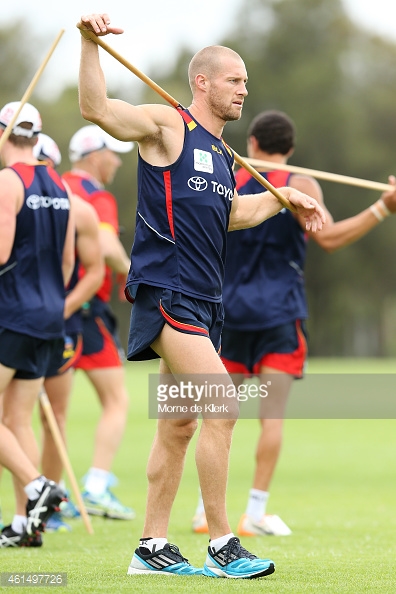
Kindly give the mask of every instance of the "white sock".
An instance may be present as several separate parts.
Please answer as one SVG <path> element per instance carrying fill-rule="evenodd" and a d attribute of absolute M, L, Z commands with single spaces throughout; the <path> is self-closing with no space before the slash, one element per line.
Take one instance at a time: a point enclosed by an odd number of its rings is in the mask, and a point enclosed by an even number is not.
<path fill-rule="evenodd" d="M 256 489 L 251 489 L 249 493 L 249 498 L 246 510 L 246 514 L 252 517 L 256 521 L 260 521 L 265 513 L 268 500 L 269 496 L 269 492 L 263 491 Z"/>
<path fill-rule="evenodd" d="M 14 531 L 15 532 L 19 534 L 23 533 L 26 527 L 27 523 L 27 518 L 26 516 L 18 515 L 14 515 L 11 526 Z"/>
<path fill-rule="evenodd" d="M 210 541 L 210 548 L 214 550 L 214 552 L 215 552 L 219 551 L 222 547 L 226 545 L 230 539 L 234 537 L 234 533 L 231 533 Z"/>
<path fill-rule="evenodd" d="M 147 538 L 141 538 L 140 541 L 139 548 L 146 549 L 151 553 L 163 549 L 165 544 L 168 542 L 167 538 L 153 538 L 149 537 Z"/>
<path fill-rule="evenodd" d="M 24 490 L 28 498 L 28 499 L 33 500 L 38 499 L 43 487 L 46 480 L 47 479 L 43 476 L 39 476 L 39 477 L 35 479 L 29 483 L 24 487 Z"/>
<path fill-rule="evenodd" d="M 88 471 L 85 483 L 85 490 L 94 495 L 100 495 L 104 493 L 108 485 L 110 472 L 101 469 L 93 467 Z"/>
<path fill-rule="evenodd" d="M 195 515 L 199 515 L 203 513 L 205 513 L 204 504 L 203 502 L 201 490 L 199 488 L 198 492 L 199 492 L 198 498 L 198 502 L 196 510 Z"/>

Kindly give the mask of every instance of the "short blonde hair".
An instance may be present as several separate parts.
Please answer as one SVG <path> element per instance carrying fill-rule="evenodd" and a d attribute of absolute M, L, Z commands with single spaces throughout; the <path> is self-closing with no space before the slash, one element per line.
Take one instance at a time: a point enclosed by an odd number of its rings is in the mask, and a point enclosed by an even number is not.
<path fill-rule="evenodd" d="M 241 60 L 241 58 L 237 52 L 225 46 L 213 45 L 204 48 L 195 54 L 189 64 L 188 72 L 189 84 L 192 92 L 194 93 L 195 87 L 195 79 L 198 74 L 203 74 L 209 78 L 209 79 L 216 75 L 220 69 L 222 64 L 222 59 L 226 57 L 233 57 Z"/>

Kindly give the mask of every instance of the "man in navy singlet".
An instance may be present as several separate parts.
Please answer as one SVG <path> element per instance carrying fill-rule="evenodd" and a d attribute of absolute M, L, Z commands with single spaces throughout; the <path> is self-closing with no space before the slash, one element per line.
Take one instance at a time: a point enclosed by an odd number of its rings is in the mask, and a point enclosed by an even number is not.
<path fill-rule="evenodd" d="M 204 389 L 206 380 L 214 373 L 221 391 L 233 390 L 234 386 L 218 355 L 223 321 L 222 293 L 227 230 L 254 226 L 280 211 L 282 202 L 268 192 L 241 198 L 235 191 L 232 152 L 221 139 L 225 122 L 239 120 L 246 93 L 247 72 L 241 57 L 231 49 L 220 46 L 205 47 L 192 58 L 188 71 L 193 100 L 188 109 L 176 109 L 163 105 L 134 105 L 107 97 L 104 77 L 99 63 L 97 46 L 86 33 L 86 29 L 102 35 L 123 33 L 111 24 L 107 14 L 84 15 L 77 25 L 82 35 L 79 87 L 80 109 L 84 118 L 96 123 L 119 140 L 137 141 L 139 146 L 138 185 L 138 200 L 135 235 L 126 290 L 127 297 L 133 301 L 128 349 L 128 360 L 160 358 L 160 380 L 169 379 L 164 388 L 180 389 L 180 375 L 186 376 L 198 390 Z M 147 466 L 148 492 L 143 535 L 128 568 L 128 575 L 154 574 L 201 575 L 223 578 L 257 578 L 274 573 L 274 563 L 268 559 L 260 559 L 246 551 L 231 531 L 226 512 L 226 488 L 232 431 L 238 414 L 238 403 L 234 397 L 225 414 L 203 417 L 196 449 L 196 463 L 206 511 L 211 539 L 204 568 L 193 567 L 167 539 L 169 518 L 181 478 L 188 445 L 198 425 L 196 416 L 190 412 L 178 418 L 159 418 L 155 437 Z M 319 230 L 325 220 L 322 210 L 314 199 L 294 190 L 283 188 L 284 203 L 306 217 L 308 229 Z"/>
<path fill-rule="evenodd" d="M 227 258 L 223 294 L 225 317 L 221 352 L 223 363 L 236 382 L 242 382 L 245 376 L 257 376 L 261 384 L 266 384 L 269 378 L 276 389 L 270 395 L 276 402 L 273 410 L 263 409 L 262 428 L 255 455 L 256 467 L 246 509 L 238 524 L 238 534 L 243 536 L 290 535 L 290 528 L 276 515 L 266 514 L 266 506 L 269 495 L 269 488 L 281 448 L 284 409 L 294 378 L 302 378 L 307 351 L 305 323 L 308 313 L 305 290 L 304 271 L 307 239 L 311 238 L 326 251 L 332 252 L 357 240 L 378 225 L 380 218 L 396 211 L 396 192 L 385 192 L 375 205 L 350 218 L 336 223 L 325 206 L 320 186 L 313 178 L 276 169 L 277 164 L 284 164 L 294 151 L 295 127 L 288 115 L 278 111 L 261 112 L 251 123 L 248 132 L 247 150 L 250 158 L 273 162 L 273 170 L 263 170 L 262 174 L 276 187 L 287 185 L 298 189 L 316 198 L 326 212 L 326 223 L 321 233 L 316 234 L 305 230 L 304 220 L 285 209 L 257 227 L 230 233 L 227 240 Z M 248 194 L 262 191 L 260 184 L 245 170 L 239 169 L 236 174 L 238 194 Z M 193 522 L 193 529 L 198 532 L 207 532 L 204 510 L 200 501 Z"/>
<path fill-rule="evenodd" d="M 4 392 L 3 422 L 13 433 L 34 466 L 38 463 L 36 456 L 37 446 L 31 424 L 32 412 L 50 361 L 58 352 L 60 359 L 63 351 L 65 286 L 69 281 L 74 265 L 74 225 L 68 193 L 58 174 L 51 168 L 37 161 L 32 152 L 42 125 L 40 115 L 32 105 L 13 102 L 4 106 L 0 113 L 1 137 L 8 125 L 12 126 L 10 135 L 2 145 L 0 156 L 4 168 L 0 173 L 0 393 Z M 11 526 L 4 528 L 0 540 L 0 546 L 21 546 L 25 541 L 25 533 L 30 530 L 29 520 L 26 516 L 26 491 L 15 481 L 16 513 Z M 0 449 L 7 452 L 10 446 L 5 435 L 5 427 L 1 427 Z M 54 483 L 57 493 L 62 492 Z"/>

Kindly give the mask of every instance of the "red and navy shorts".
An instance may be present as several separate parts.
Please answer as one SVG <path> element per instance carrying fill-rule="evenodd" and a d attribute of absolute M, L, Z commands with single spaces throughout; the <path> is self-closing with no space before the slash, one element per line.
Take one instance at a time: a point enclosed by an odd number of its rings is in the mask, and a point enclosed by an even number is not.
<path fill-rule="evenodd" d="M 255 331 L 244 331 L 232 330 L 224 328 L 222 338 L 221 358 L 229 374 L 242 374 L 247 376 L 258 375 L 262 367 L 269 367 L 291 375 L 297 379 L 303 377 L 305 360 L 307 356 L 307 336 L 304 319 L 271 328 Z"/>
<path fill-rule="evenodd" d="M 120 340 L 118 334 L 116 319 L 107 303 L 96 297 L 89 303 L 89 307 L 85 307 L 82 312 L 82 334 L 83 340 L 82 353 L 78 360 L 74 366 L 76 369 L 91 370 L 101 368 L 119 367 L 123 365 L 124 355 Z"/>
<path fill-rule="evenodd" d="M 128 361 L 148 360 L 158 358 L 158 355 L 150 346 L 160 334 L 165 324 L 182 333 L 204 336 L 210 339 L 216 351 L 220 350 L 222 332 L 224 317 L 223 303 L 216 303 L 197 299 L 168 289 L 140 284 L 132 308 L 127 357 Z"/>

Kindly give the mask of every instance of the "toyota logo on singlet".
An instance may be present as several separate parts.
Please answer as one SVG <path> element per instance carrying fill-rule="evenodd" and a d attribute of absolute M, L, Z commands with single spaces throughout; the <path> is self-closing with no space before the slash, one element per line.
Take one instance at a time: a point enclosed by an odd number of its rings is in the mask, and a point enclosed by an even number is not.
<path fill-rule="evenodd" d="M 207 181 L 203 178 L 198 176 L 194 176 L 189 179 L 187 183 L 189 188 L 195 191 L 201 192 L 207 189 L 208 185 Z"/>

